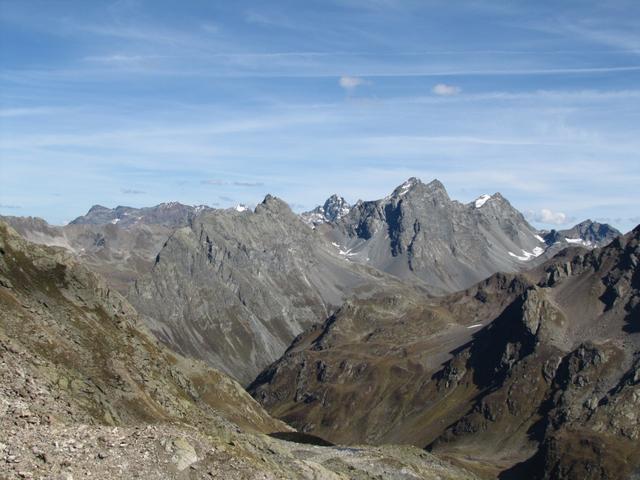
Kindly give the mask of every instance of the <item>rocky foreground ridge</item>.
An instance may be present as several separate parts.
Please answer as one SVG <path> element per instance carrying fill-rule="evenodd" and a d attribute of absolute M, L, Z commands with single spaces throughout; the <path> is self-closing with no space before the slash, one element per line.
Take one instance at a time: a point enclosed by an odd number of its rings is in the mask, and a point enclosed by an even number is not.
<path fill-rule="evenodd" d="M 476 478 L 471 474 L 419 449 L 408 447 L 350 447 L 322 446 L 279 440 L 266 434 L 295 435 L 288 426 L 268 415 L 234 380 L 198 361 L 172 353 L 149 334 L 131 304 L 65 250 L 28 243 L 4 223 L 0 224 L 0 478 L 35 478 L 254 479 L 273 479 Z"/>

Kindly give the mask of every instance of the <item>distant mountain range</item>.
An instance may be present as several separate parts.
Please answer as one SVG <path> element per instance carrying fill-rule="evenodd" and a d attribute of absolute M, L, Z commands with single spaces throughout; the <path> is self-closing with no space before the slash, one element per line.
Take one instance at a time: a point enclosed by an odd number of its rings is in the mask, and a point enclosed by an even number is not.
<path fill-rule="evenodd" d="M 415 178 L 410 178 L 382 200 L 360 202 L 350 208 L 338 195 L 331 196 L 324 205 L 301 216 L 330 240 L 341 254 L 353 262 L 365 263 L 404 279 L 424 282 L 432 292 L 451 292 L 465 288 L 498 271 L 511 272 L 530 267 L 548 258 L 561 247 L 576 244 L 592 247 L 605 245 L 621 233 L 612 227 L 585 221 L 569 230 L 547 232 L 535 230 L 525 219 L 501 194 L 483 195 L 473 202 L 465 204 L 450 199 L 442 183 L 436 180 L 426 184 Z"/>
<path fill-rule="evenodd" d="M 50 226 L 41 219 L 5 216 L 5 220 L 30 241 L 69 248 L 136 306 L 156 335 L 178 352 L 199 358 L 247 383 L 264 367 L 278 358 L 297 334 L 333 313 L 349 295 L 366 296 L 405 282 L 428 295 L 439 295 L 463 289 L 497 272 L 516 272 L 536 265 L 564 247 L 580 243 L 591 248 L 605 244 L 620 233 L 612 227 L 586 221 L 567 231 L 538 232 L 501 194 L 484 195 L 467 205 L 450 199 L 443 185 L 437 179 L 427 184 L 411 177 L 383 199 L 349 204 L 336 194 L 315 210 L 296 216 L 285 202 L 270 195 L 252 211 L 246 208 L 215 209 L 204 206 L 189 206 L 173 202 L 145 208 L 93 206 L 86 214 L 61 227 Z"/>
<path fill-rule="evenodd" d="M 538 231 L 499 193 L 482 195 L 468 204 L 451 199 L 439 180 L 424 183 L 412 177 L 381 199 L 350 204 L 336 194 L 314 210 L 298 215 L 282 200 L 269 195 L 252 210 L 243 205 L 226 209 L 168 203 L 146 208 L 96 206 L 61 228 L 32 217 L 0 217 L 0 351 L 7 351 L 18 370 L 1 361 L 0 411 L 7 404 L 26 426 L 21 392 L 48 392 L 38 400 L 39 420 L 69 412 L 83 422 L 122 425 L 179 421 L 198 432 L 216 432 L 206 440 L 177 440 L 166 440 L 162 450 L 180 465 L 194 464 L 203 452 L 241 445 L 234 457 L 205 454 L 206 461 L 222 469 L 229 458 L 240 458 L 248 479 L 264 468 L 275 478 L 407 478 L 409 470 L 420 478 L 465 478 L 516 478 L 608 479 L 629 478 L 639 472 L 640 325 L 640 226 L 624 236 L 611 226 L 586 220 L 567 230 Z M 240 434 L 235 424 L 254 432 L 275 432 L 293 441 L 414 445 L 403 447 L 292 447 L 291 452 L 275 441 Z M 267 414 L 234 381 L 241 382 L 271 415 L 301 430 L 298 434 Z M 38 453 L 21 452 L 31 465 L 38 465 Z M 12 435 L 29 435 L 30 430 L 10 428 Z M 148 473 L 165 467 L 147 461 Z M 4 431 L 8 430 L 7 416 L 0 416 Z M 436 457 L 414 447 L 430 449 Z"/>

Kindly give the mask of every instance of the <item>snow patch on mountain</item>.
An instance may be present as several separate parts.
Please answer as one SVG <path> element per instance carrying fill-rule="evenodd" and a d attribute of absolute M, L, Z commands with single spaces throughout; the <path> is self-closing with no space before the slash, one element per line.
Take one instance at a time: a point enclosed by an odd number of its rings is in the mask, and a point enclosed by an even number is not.
<path fill-rule="evenodd" d="M 543 254 L 545 250 L 543 248 L 539 247 L 535 247 L 532 252 L 528 252 L 524 250 L 522 250 L 522 255 L 517 255 L 510 251 L 507 253 L 511 256 L 521 261 L 528 261 L 539 256 Z"/>
<path fill-rule="evenodd" d="M 303 221 L 313 228 L 318 225 L 325 223 L 338 221 L 349 213 L 351 209 L 351 207 L 343 197 L 334 194 L 325 201 L 324 205 L 319 206 L 312 210 L 301 214 Z"/>
<path fill-rule="evenodd" d="M 475 207 L 478 208 L 482 207 L 491 197 L 491 195 L 485 194 L 483 194 L 475 200 Z"/>

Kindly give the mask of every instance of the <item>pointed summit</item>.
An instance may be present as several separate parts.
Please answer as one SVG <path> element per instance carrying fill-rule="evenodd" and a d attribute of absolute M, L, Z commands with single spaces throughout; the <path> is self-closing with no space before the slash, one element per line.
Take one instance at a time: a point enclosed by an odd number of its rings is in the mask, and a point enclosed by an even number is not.
<path fill-rule="evenodd" d="M 326 200 L 323 206 L 324 215 L 327 221 L 332 222 L 338 220 L 349 213 L 351 207 L 350 206 L 343 197 L 334 194 Z"/>
<path fill-rule="evenodd" d="M 393 191 L 392 196 L 396 197 L 403 196 L 414 188 L 419 185 L 423 185 L 420 179 L 415 177 L 411 177 L 400 185 Z"/>
<path fill-rule="evenodd" d="M 312 210 L 301 214 L 302 219 L 308 224 L 314 227 L 321 224 L 331 222 L 335 222 L 339 220 L 350 212 L 351 207 L 347 201 L 342 197 L 336 194 L 332 194 L 325 202 L 322 206 L 319 206 Z"/>
<path fill-rule="evenodd" d="M 262 211 L 268 211 L 276 214 L 283 215 L 291 215 L 292 211 L 287 203 L 281 199 L 270 194 L 267 194 L 261 204 L 256 207 L 255 212 L 258 213 Z"/>
<path fill-rule="evenodd" d="M 484 194 L 478 197 L 474 202 L 475 209 L 476 208 L 481 208 L 488 200 L 492 198 L 491 195 L 485 194 Z"/>

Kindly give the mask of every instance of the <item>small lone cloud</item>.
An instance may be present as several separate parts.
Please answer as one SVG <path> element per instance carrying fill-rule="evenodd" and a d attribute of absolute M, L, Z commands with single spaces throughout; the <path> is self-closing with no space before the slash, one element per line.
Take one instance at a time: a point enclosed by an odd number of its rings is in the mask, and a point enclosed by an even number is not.
<path fill-rule="evenodd" d="M 344 89 L 350 92 L 357 88 L 359 86 L 364 85 L 368 83 L 367 81 L 360 77 L 352 76 L 341 76 L 339 80 L 339 85 Z"/>
<path fill-rule="evenodd" d="M 432 92 L 437 95 L 442 96 L 451 96 L 459 94 L 461 92 L 461 88 L 453 85 L 443 84 L 445 83 L 439 83 L 432 88 Z"/>
<path fill-rule="evenodd" d="M 571 219 L 565 213 L 561 212 L 555 212 L 549 209 L 543 209 L 538 212 L 528 212 L 528 216 L 532 221 L 559 226 L 564 225 L 571 221 Z"/>
<path fill-rule="evenodd" d="M 123 189 L 120 191 L 124 194 L 131 195 L 137 195 L 146 194 L 147 192 L 141 190 L 133 189 Z"/>
<path fill-rule="evenodd" d="M 0 204 L 0 208 L 3 209 L 21 209 L 22 207 L 18 205 L 8 204 Z"/>

